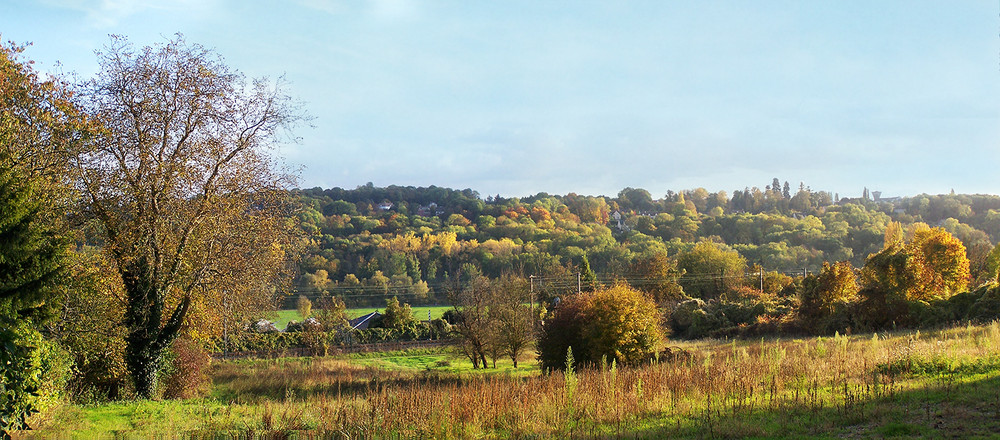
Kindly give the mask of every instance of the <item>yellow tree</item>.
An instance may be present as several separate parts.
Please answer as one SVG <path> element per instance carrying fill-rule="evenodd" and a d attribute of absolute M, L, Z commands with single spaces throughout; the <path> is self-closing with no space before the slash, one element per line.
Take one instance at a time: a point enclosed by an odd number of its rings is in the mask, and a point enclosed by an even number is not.
<path fill-rule="evenodd" d="M 636 288 L 651 295 L 656 302 L 661 303 L 666 301 L 683 299 L 685 295 L 683 290 L 676 280 L 684 273 L 678 269 L 676 263 L 669 258 L 665 252 L 656 252 L 647 257 L 640 257 L 631 265 L 630 272 L 632 279 L 629 283 Z"/>
<path fill-rule="evenodd" d="M 591 355 L 595 361 L 602 357 L 620 362 L 635 364 L 649 357 L 658 347 L 663 337 L 660 325 L 660 316 L 655 302 L 644 294 L 623 284 L 618 284 L 609 288 L 597 290 L 589 295 L 588 305 L 584 313 L 584 335 L 590 341 Z"/>
<path fill-rule="evenodd" d="M 0 151 L 12 164 L 29 178 L 41 178 L 46 183 L 68 183 L 66 171 L 74 155 L 82 151 L 89 133 L 89 124 L 86 116 L 73 101 L 73 94 L 67 83 L 58 77 L 50 76 L 44 79 L 33 69 L 31 61 L 20 59 L 25 47 L 11 44 L 0 44 Z M 59 192 L 48 191 L 45 197 L 58 201 L 73 200 L 63 184 Z"/>
<path fill-rule="evenodd" d="M 692 249 L 679 255 L 677 259 L 677 266 L 684 274 L 680 279 L 680 283 L 688 295 L 695 298 L 708 299 L 716 298 L 723 293 L 734 289 L 743 284 L 747 265 L 746 261 L 739 253 L 725 245 L 713 243 L 709 241 L 701 241 Z"/>
<path fill-rule="evenodd" d="M 842 306 L 856 300 L 859 289 L 854 269 L 848 261 L 842 261 L 832 265 L 825 262 L 819 275 L 807 277 L 803 283 L 801 298 L 801 305 L 799 311 L 805 325 L 818 332 L 823 330 L 823 319 L 833 314 L 838 306 Z"/>
<path fill-rule="evenodd" d="M 918 284 L 914 286 L 909 295 L 910 299 L 927 300 L 939 298 L 945 299 L 957 293 L 967 290 L 970 275 L 969 268 L 969 262 L 964 244 L 958 239 L 941 227 L 915 231 L 912 239 L 906 247 L 907 251 L 914 260 L 914 267 L 917 272 Z"/>
<path fill-rule="evenodd" d="M 563 369 L 567 351 L 571 346 L 576 362 L 595 364 L 603 359 L 627 363 L 637 363 L 646 359 L 655 352 L 663 338 L 659 311 L 654 300 L 643 293 L 624 284 L 617 284 L 611 287 L 567 297 L 554 308 L 552 316 L 544 322 L 538 344 L 539 357 L 543 369 Z"/>
<path fill-rule="evenodd" d="M 94 142 L 94 151 L 78 156 L 78 178 L 87 198 L 86 210 L 101 223 L 108 253 L 122 280 L 125 294 L 126 360 L 138 395 L 149 398 L 153 393 L 164 350 L 171 344 L 192 308 L 202 308 L 203 316 L 225 313 L 237 298 L 271 295 L 281 264 L 271 265 L 283 259 L 291 242 L 285 217 L 291 212 L 283 197 L 292 178 L 277 169 L 269 152 L 285 129 L 300 119 L 281 88 L 263 80 L 249 80 L 227 68 L 216 54 L 179 36 L 164 44 L 137 50 L 122 37 L 114 37 L 104 53 L 98 54 L 101 70 L 95 78 L 83 85 L 86 109 L 102 128 Z"/>
<path fill-rule="evenodd" d="M 865 287 L 859 292 L 863 298 L 863 314 L 868 323 L 875 326 L 883 326 L 906 319 L 909 302 L 946 299 L 966 289 L 969 277 L 969 264 L 964 245 L 956 238 L 942 228 L 930 228 L 925 225 L 912 227 L 910 242 L 905 244 L 895 239 L 881 251 L 869 257 L 861 271 L 861 284 Z M 899 235 L 894 229 L 887 229 L 887 241 L 891 238 L 888 234 Z"/>

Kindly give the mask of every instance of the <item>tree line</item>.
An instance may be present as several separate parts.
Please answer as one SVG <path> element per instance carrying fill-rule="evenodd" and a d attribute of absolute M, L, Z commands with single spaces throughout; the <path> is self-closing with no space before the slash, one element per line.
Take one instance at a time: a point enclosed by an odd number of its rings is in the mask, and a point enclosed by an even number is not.
<path fill-rule="evenodd" d="M 548 277 L 573 277 L 586 263 L 596 275 L 605 279 L 635 277 L 635 269 L 659 254 L 676 261 L 703 242 L 713 243 L 723 250 L 733 250 L 749 264 L 784 273 L 816 273 L 827 262 L 847 261 L 857 268 L 882 247 L 884 230 L 892 221 L 908 226 L 922 223 L 941 228 L 964 242 L 973 282 L 985 280 L 986 258 L 1000 235 L 1000 197 L 989 195 L 924 195 L 886 200 L 867 197 L 850 199 L 828 194 L 821 196 L 802 184 L 795 196 L 786 197 L 784 187 L 774 182 L 763 191 L 753 188 L 735 191 L 731 198 L 723 191 L 712 193 L 702 189 L 668 193 L 655 200 L 646 189 L 625 188 L 616 197 L 540 194 L 523 198 L 492 196 L 482 199 L 476 191 L 392 186 L 381 188 L 368 184 L 353 190 L 313 188 L 294 192 L 302 207 L 298 215 L 305 242 L 294 291 L 299 294 L 340 296 L 351 304 L 379 303 L 386 294 L 400 295 L 415 303 L 447 303 L 449 286 L 483 275 L 494 280 L 505 275 Z M 682 274 L 681 283 L 700 290 L 703 268 Z M 736 276 L 747 270 L 732 264 L 727 275 Z M 791 203 L 799 195 L 803 203 Z"/>

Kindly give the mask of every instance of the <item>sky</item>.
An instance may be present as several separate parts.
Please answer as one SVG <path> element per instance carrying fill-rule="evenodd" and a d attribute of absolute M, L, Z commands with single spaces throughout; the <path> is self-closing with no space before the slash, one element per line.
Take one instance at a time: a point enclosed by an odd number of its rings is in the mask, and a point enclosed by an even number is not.
<path fill-rule="evenodd" d="M 287 165 L 300 169 L 300 187 L 353 188 L 363 184 L 471 188 L 483 195 L 525 196 L 537 193 L 615 195 L 624 187 L 645 188 L 655 197 L 685 189 L 732 190 L 768 185 L 773 178 L 855 198 L 867 187 L 886 196 L 948 193 L 1000 193 L 1000 0 L 926 1 L 689 1 L 235 0 L 0 0 L 0 37 L 32 45 L 25 54 L 42 71 L 92 76 L 98 67 L 94 52 L 109 43 L 108 34 L 124 35 L 137 46 L 165 43 L 177 33 L 222 55 L 229 66 L 252 77 L 285 78 L 288 92 L 303 103 L 312 120 L 294 132 L 301 140 L 283 144 L 277 151 Z"/>

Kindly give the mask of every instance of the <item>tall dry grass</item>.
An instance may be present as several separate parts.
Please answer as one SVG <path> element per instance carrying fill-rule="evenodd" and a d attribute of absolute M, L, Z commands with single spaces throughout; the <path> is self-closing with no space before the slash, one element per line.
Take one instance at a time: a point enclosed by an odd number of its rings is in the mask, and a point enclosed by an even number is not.
<path fill-rule="evenodd" d="M 934 332 L 833 337 L 803 340 L 764 340 L 749 342 L 704 342 L 684 347 L 692 356 L 681 361 L 658 363 L 629 368 L 610 365 L 575 372 L 569 382 L 563 372 L 524 378 L 495 375 L 468 377 L 393 372 L 353 365 L 345 360 L 277 361 L 261 364 L 224 364 L 215 371 L 216 390 L 240 415 L 238 424 L 233 415 L 211 418 L 206 424 L 218 428 L 259 430 L 266 432 L 309 430 L 323 436 L 358 438 L 459 438 L 489 436 L 524 438 L 558 436 L 598 437 L 624 435 L 643 428 L 661 432 L 701 432 L 707 435 L 765 435 L 765 428 L 746 422 L 734 428 L 732 420 L 752 420 L 754 415 L 763 413 L 835 411 L 847 418 L 865 419 L 864 403 L 919 386 L 905 377 L 917 370 L 933 375 L 935 383 L 946 387 L 966 365 L 985 365 L 983 372 L 996 372 L 1000 365 L 1000 324 L 979 327 L 969 326 Z"/>

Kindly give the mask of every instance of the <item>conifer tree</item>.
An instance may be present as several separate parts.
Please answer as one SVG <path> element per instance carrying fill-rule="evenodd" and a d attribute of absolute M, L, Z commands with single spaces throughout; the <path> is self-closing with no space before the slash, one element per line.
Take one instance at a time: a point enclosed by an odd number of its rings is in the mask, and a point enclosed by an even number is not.
<path fill-rule="evenodd" d="M 26 418 L 35 412 L 40 382 L 41 365 L 37 352 L 41 337 L 37 328 L 49 315 L 55 285 L 63 269 L 64 253 L 62 243 L 39 219 L 42 207 L 34 192 L 31 182 L 22 178 L 6 156 L 0 155 L 0 367 L 0 437 L 9 438 L 7 432 L 26 428 Z"/>

